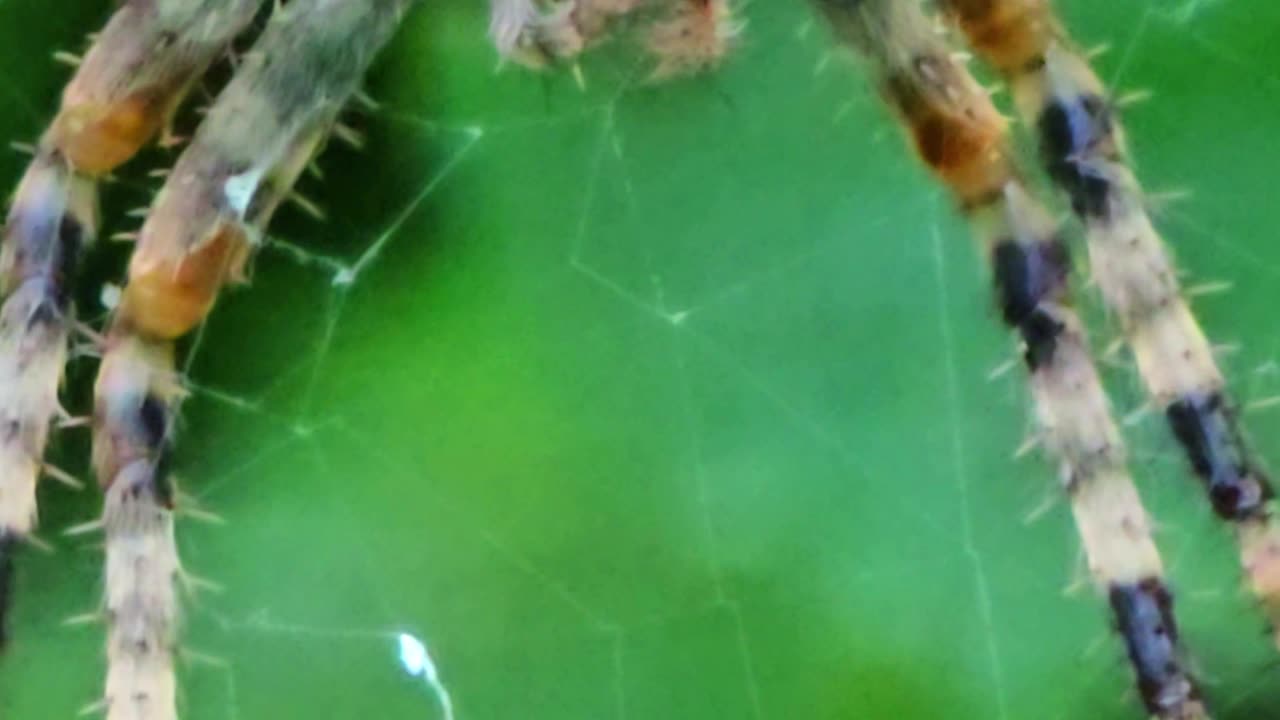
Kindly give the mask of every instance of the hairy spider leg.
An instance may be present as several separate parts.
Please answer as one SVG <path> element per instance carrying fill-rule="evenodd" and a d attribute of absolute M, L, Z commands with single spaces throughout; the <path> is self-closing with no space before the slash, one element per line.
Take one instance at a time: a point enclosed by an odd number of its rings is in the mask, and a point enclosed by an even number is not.
<path fill-rule="evenodd" d="M 107 676 L 103 700 L 108 720 L 172 720 L 177 717 L 173 653 L 177 641 L 178 609 L 173 584 L 180 574 L 173 527 L 174 496 L 166 468 L 182 393 L 173 344 L 204 320 L 224 283 L 242 280 L 245 263 L 272 216 L 326 138 L 345 103 L 356 92 L 367 68 L 415 0 L 295 0 L 280 6 L 226 88 L 222 91 L 160 190 L 145 221 L 129 266 L 129 278 L 106 339 L 106 350 L 95 389 L 94 465 L 107 496 L 102 518 L 106 534 Z"/>
<path fill-rule="evenodd" d="M 1241 561 L 1249 585 L 1271 624 L 1274 641 L 1280 646 L 1280 527 L 1274 515 L 1272 484 L 1246 447 L 1234 408 L 1209 343 L 1181 293 L 1173 260 L 1146 210 L 1146 198 L 1129 161 L 1118 114 L 1105 86 L 1068 36 L 1046 0 L 944 0 L 950 18 L 963 31 L 977 52 L 1007 79 L 1020 114 L 1038 134 L 1041 160 L 1050 177 L 1066 196 L 1084 228 L 1093 276 L 1110 311 L 1117 317 L 1152 403 L 1161 409 L 1193 472 L 1201 479 L 1216 515 L 1235 524 Z"/>
<path fill-rule="evenodd" d="M 603 39 L 616 20 L 652 4 L 654 0 L 565 0 L 561 2 L 549 2 L 545 0 L 490 0 L 489 36 L 500 56 L 531 68 L 540 69 L 558 62 L 571 61 L 591 45 Z"/>
<path fill-rule="evenodd" d="M 731 0 L 567 0 L 560 2 L 537 0 L 490 0 L 489 36 L 500 56 L 534 69 L 544 68 L 559 61 L 572 61 L 590 46 L 606 38 L 610 30 L 629 16 L 643 16 L 648 25 L 644 35 L 644 44 L 657 63 L 649 77 L 652 81 L 709 70 L 720 64 L 732 50 L 744 26 L 735 17 Z"/>
<path fill-rule="evenodd" d="M 1081 320 L 1070 306 L 1067 251 L 1048 212 L 1029 194 L 1013 163 L 1006 124 L 983 89 L 937 34 L 915 0 L 818 0 L 838 37 L 866 57 L 886 100 L 911 137 L 917 154 L 960 205 L 991 264 L 998 303 L 1005 323 L 1021 335 L 1035 409 L 1045 446 L 1058 465 L 1093 577 L 1107 594 L 1117 630 L 1125 643 L 1138 690 L 1148 713 L 1163 720 L 1186 720 L 1208 716 L 1198 685 L 1182 655 L 1171 595 L 1164 582 L 1161 559 L 1151 535 L 1149 520 L 1126 466 L 1124 446 L 1093 363 Z"/>
<path fill-rule="evenodd" d="M 35 147 L 35 156 L 20 183 L 6 221 L 0 267 L 5 301 L 0 311 L 0 495 L 0 644 L 4 640 L 5 616 L 12 593 L 13 553 L 36 523 L 36 480 L 40 472 L 51 420 L 61 412 L 57 397 L 66 357 L 72 315 L 71 288 L 81 248 L 95 238 L 97 227 L 96 179 L 120 166 L 162 131 L 187 90 L 253 17 L 261 0 L 131 0 L 118 8 L 91 46 L 62 95 L 60 111 Z"/>
<path fill-rule="evenodd" d="M 742 24 L 735 20 L 729 0 L 680 0 L 650 29 L 647 41 L 649 50 L 659 61 L 651 77 L 657 79 L 699 72 L 715 68 L 728 55 L 742 30 Z"/>

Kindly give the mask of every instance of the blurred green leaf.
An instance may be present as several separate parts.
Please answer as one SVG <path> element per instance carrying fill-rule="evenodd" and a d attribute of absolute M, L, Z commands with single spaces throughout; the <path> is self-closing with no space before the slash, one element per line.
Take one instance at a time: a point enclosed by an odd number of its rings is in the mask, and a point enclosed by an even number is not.
<path fill-rule="evenodd" d="M 370 133 L 366 153 L 335 148 L 322 159 L 326 180 L 304 188 L 330 211 L 324 225 L 287 212 L 256 264 L 252 287 L 228 293 L 197 345 L 180 452 L 182 485 L 228 524 L 180 526 L 186 566 L 225 588 L 189 599 L 186 647 L 220 662 L 183 664 L 185 718 L 440 718 L 431 688 L 400 665 L 398 633 L 425 641 L 462 720 L 568 718 L 1137 718 L 1139 709 L 1100 598 L 1085 585 L 1068 512 L 1061 502 L 1035 524 L 1023 519 L 1057 490 L 1045 463 L 1009 460 L 1030 422 L 1020 374 L 985 379 L 1014 352 L 991 311 L 985 274 L 964 229 L 910 155 L 858 72 L 799 0 L 750 3 L 742 50 L 716 75 L 652 87 L 625 41 L 589 54 L 581 91 L 569 75 L 495 69 L 481 2 L 432 2 L 412 17 L 370 81 L 384 109 L 355 121 Z M 1243 401 L 1280 393 L 1272 364 L 1280 347 L 1274 288 L 1280 268 L 1275 191 L 1280 10 L 1270 5 L 1072 1 L 1062 8 L 1080 41 L 1115 45 L 1097 63 L 1120 89 L 1151 88 L 1155 99 L 1125 115 L 1149 190 L 1193 189 L 1191 200 L 1159 209 L 1159 220 L 1191 281 L 1229 280 L 1235 291 L 1196 303 L 1213 339 L 1242 346 L 1223 360 Z M 1274 655 L 1240 586 L 1229 533 L 1213 519 L 1157 419 L 1127 429 L 1137 475 L 1177 590 L 1184 633 L 1220 718 L 1257 718 L 1280 713 Z M 24 556 L 14 646 L 0 666 L 0 714 L 7 718 L 65 718 L 99 696 L 100 634 L 59 624 L 97 602 L 99 554 L 57 534 L 96 513 L 96 497 L 43 487 L 43 530 L 58 552 Z M 0 3 L 0 131 L 30 140 L 49 117 L 67 70 L 43 61 L 101 23 L 108 3 Z M 102 245 L 81 296 L 89 321 L 102 282 L 118 281 L 127 248 Z M 107 192 L 108 235 L 151 188 L 126 180 Z M 1119 414 L 1142 403 L 1131 367 L 1108 373 Z M 1250 416 L 1254 442 L 1276 459 L 1280 416 Z M 86 473 L 87 439 L 68 431 L 59 440 L 60 462 Z M 94 366 L 81 360 L 72 369 L 68 404 L 84 409 Z M 1099 348 L 1115 335 L 1085 290 Z M 23 157 L 0 162 L 0 178 L 17 181 Z M 167 161 L 155 152 L 131 178 Z"/>

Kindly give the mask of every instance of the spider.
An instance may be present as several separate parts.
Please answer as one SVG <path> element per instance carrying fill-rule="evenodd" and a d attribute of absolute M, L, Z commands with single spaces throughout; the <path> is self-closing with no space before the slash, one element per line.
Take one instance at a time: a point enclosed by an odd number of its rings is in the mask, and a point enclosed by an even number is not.
<path fill-rule="evenodd" d="M 293 196 L 293 186 L 331 136 L 351 133 L 337 122 L 341 110 L 357 94 L 364 72 L 417 0 L 281 0 L 270 5 L 270 17 L 255 44 L 240 59 L 233 76 L 208 110 L 146 213 L 129 265 L 128 276 L 104 335 L 97 339 L 102 355 L 94 394 L 92 463 L 105 496 L 102 517 L 73 531 L 105 533 L 105 598 L 101 615 L 107 627 L 107 674 L 102 701 L 90 707 L 112 718 L 176 718 L 177 685 L 173 667 L 178 609 L 175 583 L 198 582 L 180 569 L 172 521 L 177 495 L 169 471 L 177 410 L 185 391 L 176 363 L 176 343 L 203 322 L 223 285 L 246 279 L 246 264 L 277 208 Z M 5 301 L 0 313 L 0 406 L 7 428 L 0 447 L 0 624 L 12 592 L 14 551 L 31 533 L 36 517 L 36 479 L 43 472 L 73 484 L 74 478 L 41 462 L 51 421 L 69 419 L 58 403 L 58 389 L 74 324 L 70 296 L 82 247 L 93 240 L 98 226 L 97 183 L 153 140 L 176 145 L 169 126 L 188 92 L 262 11 L 262 0 L 128 0 L 116 11 L 82 58 L 69 58 L 79 69 L 63 93 L 61 110 L 32 150 L 33 158 L 18 187 L 6 222 L 3 267 Z M 679 36 L 706 26 L 708 9 L 681 4 L 654 29 L 655 77 L 714 62 L 733 33 L 715 16 L 709 26 L 717 35 L 691 49 Z M 526 55 L 534 63 L 541 40 Z"/>
<path fill-rule="evenodd" d="M 356 91 L 366 68 L 412 4 L 410 0 L 351 3 L 340 0 L 305 0 L 278 5 L 260 39 L 244 58 L 157 196 L 138 237 L 126 285 L 104 339 L 95 396 L 93 462 L 106 497 L 100 527 L 106 535 L 105 600 L 108 670 L 100 706 L 110 718 L 175 718 L 176 688 L 172 664 L 177 616 L 175 584 L 181 577 L 171 518 L 175 497 L 167 462 L 177 406 L 184 392 L 174 362 L 175 342 L 202 321 L 222 284 L 242 277 L 247 257 L 268 221 L 335 125 L 338 112 Z M 95 236 L 97 222 L 96 179 L 120 166 L 156 135 L 171 144 L 167 127 L 184 95 L 259 12 L 259 0 L 136 0 L 120 7 L 93 43 L 63 95 L 62 108 L 33 151 L 33 159 L 16 192 L 6 224 L 4 251 L 5 298 L 0 326 L 5 424 L 0 497 L 4 560 L 0 600 L 11 595 L 12 551 L 36 519 L 34 487 L 50 421 L 59 411 L 57 393 L 71 325 L 70 288 L 81 247 Z"/>
<path fill-rule="evenodd" d="M 153 140 L 177 145 L 168 126 L 186 94 L 262 10 L 260 0 L 128 0 L 97 36 L 63 96 L 62 108 L 35 148 L 7 219 L 4 249 L 5 304 L 0 312 L 0 407 L 9 429 L 0 446 L 0 601 L 11 593 L 13 553 L 33 532 L 37 474 L 72 480 L 42 461 L 50 421 L 67 421 L 56 396 L 71 334 L 90 334 L 103 351 L 95 391 L 93 464 L 105 496 L 102 519 L 76 529 L 104 531 L 108 670 L 100 710 L 116 718 L 176 718 L 178 694 L 172 659 L 177 643 L 179 564 L 172 523 L 179 497 L 168 472 L 179 406 L 186 392 L 176 365 L 176 343 L 204 320 L 223 285 L 245 280 L 246 264 L 279 206 L 293 197 L 293 186 L 330 137 L 347 135 L 337 117 L 414 0 L 289 0 L 273 5 L 269 21 L 179 156 L 138 232 L 126 283 L 104 334 L 76 326 L 70 301 L 78 257 L 99 226 L 96 184 Z M 1069 305 L 1067 248 L 1038 194 L 1025 182 L 1003 118 L 914 0 L 818 0 L 838 37 L 859 52 L 922 159 L 956 199 L 990 261 L 1002 318 L 1020 335 L 1045 449 L 1058 463 L 1094 577 L 1105 592 L 1147 712 L 1161 718 L 1207 718 L 1205 700 L 1185 658 L 1161 564 L 1079 319 Z M 942 10 L 981 58 L 1004 75 L 1029 126 L 1038 129 L 1042 162 L 1084 225 L 1098 285 L 1125 332 L 1145 383 L 1219 515 L 1235 524 L 1248 581 L 1272 621 L 1280 611 L 1280 541 L 1271 516 L 1269 485 L 1245 449 L 1220 372 L 1184 301 L 1126 156 L 1114 104 L 1045 3 L 1034 0 L 945 0 Z M 644 42 L 658 58 L 651 79 L 716 68 L 744 31 L 721 0 L 661 4 L 631 0 L 579 0 L 546 6 L 526 0 L 496 0 L 490 32 L 500 54 L 533 67 L 569 61 L 634 15 L 651 20 Z"/>
<path fill-rule="evenodd" d="M 839 37 L 868 56 L 885 98 L 909 133 L 919 156 L 954 197 L 989 259 L 1002 318 L 1020 335 L 1042 443 L 1059 468 L 1092 575 L 1107 597 L 1147 714 L 1159 718 L 1204 718 L 1210 713 L 1180 644 L 1172 597 L 1164 584 L 1162 563 L 1151 536 L 1148 516 L 1128 475 L 1126 455 L 1093 363 L 1081 320 L 1071 308 L 1067 251 L 1059 232 L 1021 174 L 1005 122 L 985 92 L 914 3 L 891 0 L 821 0 L 820 5 Z M 1235 526 L 1245 578 L 1274 629 L 1280 607 L 1280 527 L 1276 526 L 1270 482 L 1245 445 L 1212 350 L 1183 297 L 1171 259 L 1148 214 L 1146 198 L 1129 163 L 1116 104 L 1044 0 L 942 0 L 939 7 L 977 54 L 1007 81 L 1020 117 L 1034 132 L 1045 172 L 1067 199 L 1084 232 L 1094 278 L 1133 355 L 1152 406 L 1161 410 L 1193 473 L 1202 480 L 1215 514 Z"/>
<path fill-rule="evenodd" d="M 1028 182 L 1005 118 L 917 0 L 816 0 L 838 39 L 861 54 L 884 100 L 905 129 L 919 158 L 952 196 L 988 260 L 1002 318 L 1019 336 L 1039 426 L 1037 441 L 1058 466 L 1092 576 L 1106 596 L 1147 715 L 1170 720 L 1210 717 L 1202 692 L 1182 649 L 1171 595 L 1146 512 L 1129 475 L 1127 456 L 1093 360 L 1084 325 L 1071 304 L 1069 250 L 1038 192 Z M 939 0 L 937 9 L 976 54 L 1009 85 L 1020 119 L 1035 132 L 1042 169 L 1066 198 L 1084 232 L 1094 278 L 1133 355 L 1151 406 L 1161 410 L 1194 475 L 1202 480 L 1214 513 L 1234 525 L 1244 577 L 1275 632 L 1280 618 L 1280 538 L 1270 481 L 1247 448 L 1212 349 L 1185 301 L 1170 256 L 1148 214 L 1148 201 L 1130 165 L 1117 111 L 1118 106 L 1045 0 Z M 495 40 L 507 52 L 521 46 L 505 41 L 506 2 L 495 1 Z M 573 6 L 582 17 L 619 11 L 606 3 L 582 1 Z M 529 45 L 539 48 L 546 24 L 538 18 L 526 23 Z M 558 29 L 573 15 L 556 14 L 545 22 Z M 581 43 L 560 46 L 560 54 L 576 53 Z"/>

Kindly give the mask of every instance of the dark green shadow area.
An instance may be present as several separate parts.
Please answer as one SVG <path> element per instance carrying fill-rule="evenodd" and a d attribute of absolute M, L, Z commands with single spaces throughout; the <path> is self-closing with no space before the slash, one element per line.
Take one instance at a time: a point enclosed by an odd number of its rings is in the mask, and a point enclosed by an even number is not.
<path fill-rule="evenodd" d="M 186 567 L 223 587 L 188 599 L 183 717 L 193 720 L 443 717 L 430 687 L 400 664 L 401 632 L 425 642 L 462 720 L 1046 719 L 1139 717 L 1121 650 L 1080 564 L 1068 511 L 1060 502 L 1033 524 L 1023 520 L 1056 491 L 1054 471 L 1034 459 L 1010 460 L 1031 422 L 1019 372 L 986 379 L 1015 352 L 992 312 L 983 266 L 943 198 L 915 163 L 862 78 L 800 1 L 755 0 L 741 52 L 717 75 L 651 87 L 625 42 L 593 52 L 583 64 L 584 90 L 569 77 L 495 68 L 482 2 L 431 2 L 413 16 L 370 80 L 382 110 L 352 119 L 370 138 L 365 153 L 334 147 L 302 190 L 329 210 L 324 224 L 287 210 L 254 266 L 253 286 L 228 293 L 196 348 L 178 462 L 183 486 L 226 525 L 181 524 Z M 1158 219 L 1190 283 L 1231 280 L 1235 290 L 1195 301 L 1213 339 L 1241 346 L 1222 360 L 1242 401 L 1280 394 L 1276 177 L 1280 107 L 1280 11 L 1261 4 L 1073 1 L 1062 7 L 1081 42 L 1113 44 L 1097 63 L 1123 89 L 1151 88 L 1154 99 L 1125 111 L 1130 140 L 1149 190 L 1191 189 L 1190 199 L 1159 208 Z M 1230 537 L 1212 518 L 1156 417 L 1127 428 L 1138 483 L 1158 525 L 1187 640 L 1221 720 L 1280 716 L 1280 679 L 1259 618 L 1241 592 Z M 95 607 L 99 552 L 58 534 L 95 514 L 97 498 L 51 486 L 42 489 L 44 533 L 57 552 L 24 555 L 12 652 L 0 662 L 0 717 L 67 718 L 97 697 L 101 663 L 97 628 L 63 628 L 62 619 Z M 0 3 L 0 138 L 30 139 L 53 104 L 66 69 L 35 63 L 98 21 L 102 8 L 52 10 L 36 0 Z M 1142 402 L 1131 366 L 1107 370 L 1119 415 Z M 1248 416 L 1253 442 L 1280 460 L 1280 414 Z M 102 248 L 83 302 L 120 271 L 120 248 Z M 60 463 L 85 474 L 86 438 L 59 438 Z M 1099 348 L 1114 339 L 1091 290 L 1081 289 Z M 114 223 L 146 190 L 125 185 L 107 196 Z M 73 369 L 69 405 L 84 408 L 92 363 Z M 16 181 L 23 158 L 0 160 L 0 180 Z"/>

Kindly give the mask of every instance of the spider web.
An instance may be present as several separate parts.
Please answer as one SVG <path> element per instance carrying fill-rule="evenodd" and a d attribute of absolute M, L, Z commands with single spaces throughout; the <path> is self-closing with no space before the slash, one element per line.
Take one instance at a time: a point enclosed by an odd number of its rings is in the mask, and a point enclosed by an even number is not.
<path fill-rule="evenodd" d="M 324 224 L 286 213 L 255 264 L 252 288 L 230 293 L 193 345 L 179 463 L 183 488 L 225 525 L 184 522 L 179 530 L 187 569 L 223 587 L 188 599 L 185 718 L 444 717 L 447 702 L 457 718 L 1128 718 L 1136 706 L 1100 600 L 1084 583 L 1067 509 L 1056 498 L 1051 471 L 1035 460 L 1009 460 L 1029 422 L 1019 373 L 986 377 L 1014 353 L 991 312 L 983 275 L 965 231 L 912 160 L 858 73 L 799 3 L 752 4 L 746 43 L 731 65 L 712 77 L 653 88 L 627 48 L 605 48 L 584 62 L 585 84 L 508 69 L 495 75 L 481 8 L 459 1 L 422 10 L 380 66 L 373 89 L 384 107 L 364 121 L 371 145 L 363 154 L 336 148 L 323 158 L 324 180 L 302 188 L 330 211 Z M 1190 284 L 1228 279 L 1234 291 L 1195 302 L 1213 338 L 1240 346 L 1222 360 L 1244 402 L 1280 393 L 1273 361 L 1280 349 L 1269 307 L 1280 258 L 1274 247 L 1269 122 L 1280 107 L 1280 75 L 1255 62 L 1280 26 L 1230 4 L 1191 0 L 1159 8 L 1115 3 L 1063 3 L 1077 37 L 1116 44 L 1097 63 L 1119 89 L 1153 88 L 1156 99 L 1125 114 L 1149 190 L 1194 189 L 1190 199 L 1158 209 Z M 1108 377 L 1173 581 L 1184 632 L 1221 718 L 1257 717 L 1278 707 L 1271 653 L 1238 583 L 1230 540 L 1204 506 L 1120 353 Z M 56 530 L 93 515 L 93 499 L 45 487 L 43 524 L 59 552 L 26 558 L 17 622 L 23 636 L 0 675 L 6 717 L 64 717 L 96 696 L 99 636 L 58 626 L 97 596 L 98 555 L 56 538 Z M 51 97 L 57 82 L 7 76 L 0 91 L 17 98 Z M 1266 456 L 1280 420 L 1260 412 L 1247 420 Z M 1081 284 L 1099 349 L 1115 336 Z M 60 454 L 84 458 L 85 440 L 70 437 Z M 15 1 L 0 8 L 30 21 L 34 11 Z M 115 191 L 145 201 L 145 186 Z"/>

